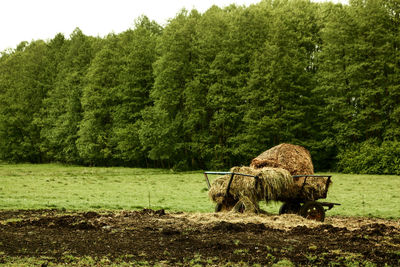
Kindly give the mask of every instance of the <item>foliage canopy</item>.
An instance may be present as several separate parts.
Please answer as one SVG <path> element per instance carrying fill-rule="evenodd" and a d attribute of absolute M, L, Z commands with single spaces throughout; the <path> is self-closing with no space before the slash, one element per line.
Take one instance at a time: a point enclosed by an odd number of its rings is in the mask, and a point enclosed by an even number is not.
<path fill-rule="evenodd" d="M 248 7 L 232 5 L 222 9 L 214 5 L 202 14 L 195 10 L 182 10 L 163 27 L 143 16 L 136 20 L 133 28 L 119 34 L 111 34 L 103 38 L 86 36 L 77 28 L 68 39 L 59 33 L 50 41 L 21 42 L 15 49 L 2 52 L 0 59 L 0 160 L 16 162 L 60 162 L 90 165 L 109 165 L 167 167 L 181 169 L 227 168 L 236 165 L 247 165 L 251 159 L 266 149 L 283 142 L 303 145 L 311 151 L 317 169 L 335 169 L 348 172 L 377 173 L 399 173 L 397 149 L 400 133 L 400 6 L 398 0 L 351 0 L 349 5 L 326 3 L 315 3 L 305 0 L 264 0 Z"/>

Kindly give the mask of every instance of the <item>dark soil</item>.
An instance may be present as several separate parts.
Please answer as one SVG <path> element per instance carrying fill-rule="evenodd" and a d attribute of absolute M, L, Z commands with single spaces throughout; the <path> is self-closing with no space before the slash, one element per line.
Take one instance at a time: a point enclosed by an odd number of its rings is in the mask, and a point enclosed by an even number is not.
<path fill-rule="evenodd" d="M 90 257 L 94 259 L 107 259 L 111 262 L 146 262 L 150 264 L 159 263 L 172 266 L 180 264 L 187 265 L 196 264 L 220 265 L 243 262 L 250 264 L 270 265 L 286 260 L 298 265 L 345 265 L 351 262 L 362 264 L 374 263 L 379 266 L 387 264 L 394 266 L 400 266 L 400 229 L 398 221 L 388 221 L 380 220 L 379 223 L 359 218 L 340 218 L 341 223 L 338 227 L 334 219 L 326 223 L 293 225 L 285 228 L 273 224 L 244 221 L 240 222 L 220 219 L 207 221 L 198 221 L 185 214 L 166 214 L 163 210 L 157 211 L 150 210 L 101 213 L 95 212 L 76 213 L 51 210 L 40 210 L 38 211 L 0 211 L 0 264 L 11 258 L 32 257 L 55 263 L 67 263 L 72 258 Z M 346 227 L 346 220 L 356 222 L 359 227 Z"/>

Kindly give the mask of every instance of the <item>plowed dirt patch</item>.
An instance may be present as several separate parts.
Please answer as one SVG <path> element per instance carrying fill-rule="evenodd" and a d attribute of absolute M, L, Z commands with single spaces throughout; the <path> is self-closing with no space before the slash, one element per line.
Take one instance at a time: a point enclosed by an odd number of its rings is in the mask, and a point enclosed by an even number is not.
<path fill-rule="evenodd" d="M 0 263 L 5 261 L 10 257 L 46 258 L 49 262 L 63 263 L 72 257 L 90 257 L 94 259 L 108 259 L 111 263 L 116 261 L 158 263 L 173 266 L 180 264 L 189 265 L 194 263 L 206 265 L 219 265 L 244 262 L 250 265 L 255 263 L 268 266 L 283 260 L 298 265 L 317 265 L 326 266 L 335 264 L 344 265 L 350 262 L 363 264 L 372 263 L 379 265 L 389 264 L 397 267 L 400 263 L 400 220 L 389 220 L 357 218 L 328 217 L 325 223 L 309 221 L 295 215 L 272 216 L 264 215 L 251 216 L 232 214 L 214 214 L 166 213 L 162 211 L 145 210 L 139 211 L 105 212 L 101 213 L 95 212 L 76 213 L 51 210 L 33 211 L 0 211 Z"/>

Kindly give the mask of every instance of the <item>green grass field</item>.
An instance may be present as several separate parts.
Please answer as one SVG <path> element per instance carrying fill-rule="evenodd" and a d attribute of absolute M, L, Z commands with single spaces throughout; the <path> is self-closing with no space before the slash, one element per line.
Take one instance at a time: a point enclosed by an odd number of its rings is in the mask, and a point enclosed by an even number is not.
<path fill-rule="evenodd" d="M 92 210 L 140 209 L 144 208 L 161 209 L 172 211 L 199 212 L 213 212 L 214 204 L 208 199 L 206 184 L 202 172 L 175 172 L 168 170 L 153 169 L 85 167 L 50 164 L 37 165 L 27 164 L 10 165 L 6 164 L 0 164 L 0 209 L 41 209 Z M 337 206 L 327 213 L 327 215 L 360 216 L 387 218 L 400 218 L 400 176 L 376 175 L 353 175 L 332 173 L 333 184 L 329 191 L 327 201 L 341 203 L 341 206 Z M 267 205 L 262 204 L 262 208 L 273 213 L 277 213 L 281 203 L 271 203 Z"/>

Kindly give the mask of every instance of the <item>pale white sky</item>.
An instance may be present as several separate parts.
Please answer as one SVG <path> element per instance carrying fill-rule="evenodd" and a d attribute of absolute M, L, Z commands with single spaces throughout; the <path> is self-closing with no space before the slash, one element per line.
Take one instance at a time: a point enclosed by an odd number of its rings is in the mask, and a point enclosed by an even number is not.
<path fill-rule="evenodd" d="M 133 26 L 134 20 L 141 15 L 145 15 L 162 25 L 166 23 L 168 19 L 172 18 L 183 8 L 190 10 L 194 8 L 201 12 L 205 11 L 214 4 L 223 7 L 227 6 L 233 3 L 240 5 L 248 5 L 259 2 L 261 0 L 0 0 L 0 51 L 10 48 L 14 48 L 22 41 L 29 41 L 40 39 L 46 40 L 51 39 L 58 33 L 63 33 L 67 38 L 77 26 L 87 35 L 98 36 L 104 36 L 112 32 L 119 33 L 128 29 Z M 349 0 L 332 0 L 332 2 L 338 2 L 347 3 Z M 326 1 L 324 0 L 313 0 L 316 1 Z"/>

